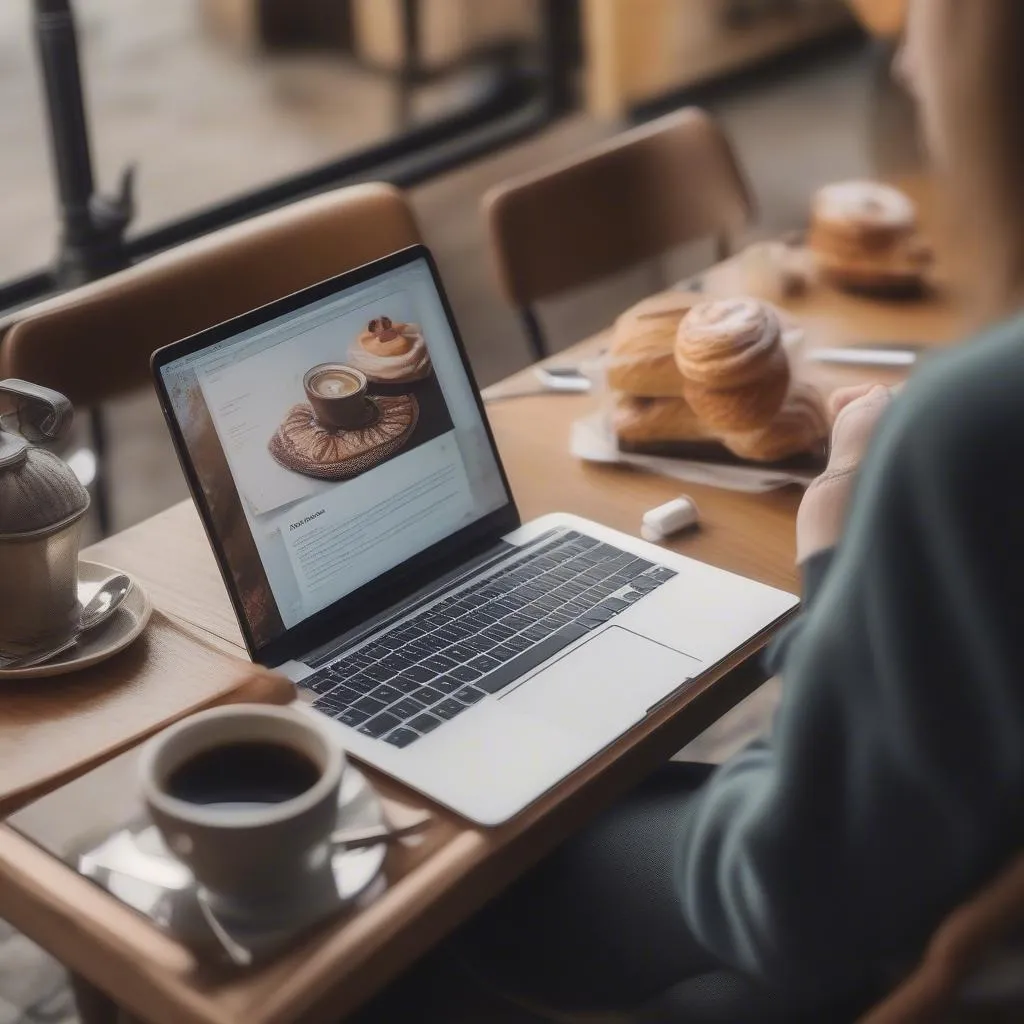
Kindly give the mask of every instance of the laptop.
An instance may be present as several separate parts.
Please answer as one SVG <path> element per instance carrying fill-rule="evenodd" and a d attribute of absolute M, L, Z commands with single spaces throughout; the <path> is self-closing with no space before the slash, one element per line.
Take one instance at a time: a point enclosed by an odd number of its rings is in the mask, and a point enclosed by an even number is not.
<path fill-rule="evenodd" d="M 159 350 L 152 359 L 157 393 L 252 659 L 289 676 L 300 687 L 302 711 L 316 717 L 348 752 L 478 824 L 495 826 L 516 814 L 726 657 L 792 613 L 795 597 L 566 513 L 521 522 L 438 271 L 427 248 L 414 246 L 314 286 Z M 326 425 L 338 408 L 317 398 L 342 397 L 343 429 Z"/>

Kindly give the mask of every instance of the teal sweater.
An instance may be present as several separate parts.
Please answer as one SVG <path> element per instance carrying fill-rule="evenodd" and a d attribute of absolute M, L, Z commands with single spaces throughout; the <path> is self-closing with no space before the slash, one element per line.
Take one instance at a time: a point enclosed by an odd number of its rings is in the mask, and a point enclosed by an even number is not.
<path fill-rule="evenodd" d="M 691 800 L 678 832 L 676 875 L 683 915 L 702 943 L 728 964 L 776 983 L 832 993 L 878 982 L 891 967 L 915 958 L 940 920 L 1024 846 L 1024 317 L 922 366 L 883 419 L 860 473 L 844 536 L 835 552 L 816 558 L 805 577 L 805 609 L 773 652 L 785 693 L 771 733 L 724 764 Z"/>

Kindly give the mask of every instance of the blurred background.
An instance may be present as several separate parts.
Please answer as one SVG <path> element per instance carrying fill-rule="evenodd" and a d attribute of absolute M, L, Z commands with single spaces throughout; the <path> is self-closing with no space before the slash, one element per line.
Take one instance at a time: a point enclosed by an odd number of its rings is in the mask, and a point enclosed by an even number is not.
<path fill-rule="evenodd" d="M 897 173 L 916 158 L 913 122 L 889 72 L 891 44 L 873 37 L 858 18 L 880 5 L 839 0 L 162 0 L 8 0 L 0 6 L 0 135 L 4 187 L 0 193 L 0 318 L 64 288 L 308 194 L 359 180 L 387 179 L 408 189 L 427 242 L 436 252 L 480 383 L 486 386 L 531 361 L 520 320 L 501 300 L 493 278 L 479 199 L 488 188 L 515 175 L 574 155 L 638 122 L 693 102 L 710 109 L 729 131 L 760 207 L 756 233 L 770 236 L 802 224 L 813 188 L 838 178 Z M 109 404 L 111 528 L 122 529 L 187 495 L 153 399 L 143 391 Z M 122 241 L 97 254 L 68 253 L 57 191 L 92 186 L 111 209 L 125 168 L 134 168 L 134 199 Z M 628 276 L 573 295 L 543 310 L 549 341 L 557 349 L 591 334 L 651 287 L 649 278 Z M 91 166 L 55 168 L 53 140 L 80 132 L 72 102 L 80 85 Z M 705 250 L 676 253 L 665 279 L 682 278 L 713 258 Z M 74 73 L 71 27 L 77 28 L 78 72 Z"/>

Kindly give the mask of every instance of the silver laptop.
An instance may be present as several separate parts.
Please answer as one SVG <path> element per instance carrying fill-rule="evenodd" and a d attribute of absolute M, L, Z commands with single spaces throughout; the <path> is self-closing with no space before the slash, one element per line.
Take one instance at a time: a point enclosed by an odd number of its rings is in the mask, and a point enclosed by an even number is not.
<path fill-rule="evenodd" d="M 152 360 L 159 398 L 253 660 L 283 672 L 300 685 L 305 711 L 320 718 L 349 752 L 479 824 L 494 825 L 510 818 L 728 655 L 795 609 L 797 598 L 568 514 L 552 514 L 522 525 L 434 262 L 425 247 L 413 247 L 283 299 L 158 351 Z"/>

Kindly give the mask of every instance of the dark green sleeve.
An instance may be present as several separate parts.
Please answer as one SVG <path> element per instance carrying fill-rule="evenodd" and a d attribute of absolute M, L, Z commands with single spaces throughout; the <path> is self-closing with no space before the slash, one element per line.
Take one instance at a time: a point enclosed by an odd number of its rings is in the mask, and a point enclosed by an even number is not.
<path fill-rule="evenodd" d="M 803 630 L 809 611 L 833 561 L 835 549 L 831 548 L 815 553 L 801 565 L 802 587 L 801 613 L 783 628 L 770 645 L 764 657 L 764 664 L 767 671 L 775 675 L 780 671 L 790 646 Z"/>
<path fill-rule="evenodd" d="M 726 963 L 776 982 L 831 991 L 864 983 L 885 966 L 916 954 L 943 915 L 973 892 L 1024 840 L 1024 328 L 1019 324 L 922 368 L 885 418 L 863 466 L 844 537 L 821 587 L 781 659 L 785 694 L 770 738 L 757 742 L 726 763 L 690 801 L 680 825 L 676 865 L 682 912 L 697 937 Z"/>

